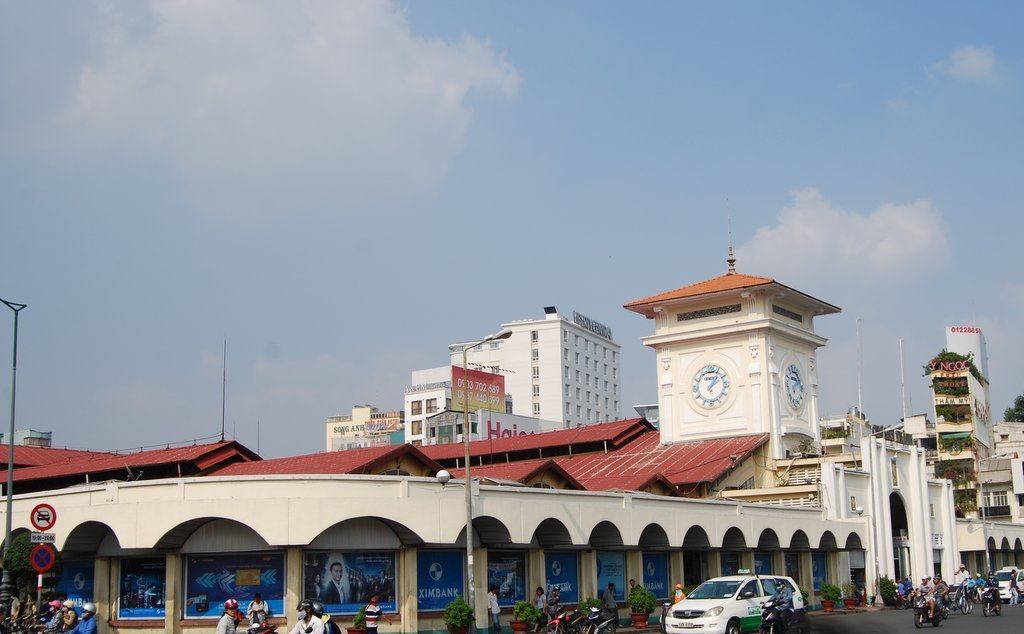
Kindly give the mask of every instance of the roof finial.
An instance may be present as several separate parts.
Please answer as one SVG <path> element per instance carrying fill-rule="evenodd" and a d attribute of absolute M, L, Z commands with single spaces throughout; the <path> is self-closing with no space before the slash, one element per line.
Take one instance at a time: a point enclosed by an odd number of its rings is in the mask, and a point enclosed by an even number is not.
<path fill-rule="evenodd" d="M 736 273 L 735 265 L 736 261 L 733 250 L 731 223 L 731 214 L 728 215 L 728 229 L 729 241 L 727 263 L 728 267 L 727 274 L 731 275 Z"/>

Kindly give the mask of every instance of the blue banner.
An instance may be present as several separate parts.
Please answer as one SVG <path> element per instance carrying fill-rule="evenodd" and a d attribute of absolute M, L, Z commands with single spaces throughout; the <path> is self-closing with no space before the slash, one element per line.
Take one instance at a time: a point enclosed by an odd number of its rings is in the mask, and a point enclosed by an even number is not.
<path fill-rule="evenodd" d="M 61 575 L 55 588 L 56 593 L 65 596 L 74 603 L 76 612 L 80 614 L 82 603 L 93 602 L 94 563 L 90 560 L 86 561 L 63 561 Z"/>
<path fill-rule="evenodd" d="M 812 574 L 813 590 L 816 591 L 820 590 L 821 586 L 825 581 L 827 577 L 827 558 L 826 553 L 820 552 L 812 552 L 811 556 L 812 568 Z"/>
<path fill-rule="evenodd" d="M 668 599 L 671 593 L 669 586 L 669 558 L 668 553 L 643 553 L 642 558 L 643 573 L 642 580 L 642 585 L 651 592 L 659 599 Z"/>
<path fill-rule="evenodd" d="M 773 557 L 771 552 L 758 551 L 754 553 L 754 561 L 755 571 L 759 574 L 769 575 L 774 574 Z"/>
<path fill-rule="evenodd" d="M 545 578 L 548 591 L 557 586 L 560 590 L 561 602 L 565 604 L 574 604 L 579 603 L 578 568 L 578 554 L 573 551 L 564 552 L 554 551 L 546 551 L 545 556 Z"/>
<path fill-rule="evenodd" d="M 185 616 L 189 618 L 206 617 L 220 617 L 223 612 L 223 602 L 230 597 L 236 599 L 243 610 L 256 593 L 267 603 L 270 615 L 277 616 L 285 614 L 283 602 L 285 581 L 285 561 L 283 553 L 233 553 L 214 555 L 193 555 L 186 558 L 186 574 Z"/>
<path fill-rule="evenodd" d="M 395 555 L 394 551 L 338 552 L 321 551 L 317 552 L 306 552 L 304 556 L 304 596 L 319 599 L 324 605 L 326 612 L 333 614 L 353 614 L 368 603 L 371 597 L 378 596 L 380 608 L 386 612 L 396 612 L 395 569 Z"/>
<path fill-rule="evenodd" d="M 508 551 L 488 551 L 487 580 L 487 587 L 496 586 L 498 590 L 498 605 L 504 607 L 513 607 L 516 601 L 526 600 L 526 553 L 521 551 L 516 552 Z"/>
<path fill-rule="evenodd" d="M 136 558 L 120 560 L 119 603 L 118 617 L 122 619 L 145 618 L 156 618 L 163 619 L 165 615 L 164 596 L 165 598 L 166 560 L 164 556 L 154 558 Z"/>
<path fill-rule="evenodd" d="M 721 552 L 720 556 L 721 568 L 721 572 L 722 576 L 729 576 L 738 574 L 740 567 L 740 558 L 739 553 L 733 552 Z"/>
<path fill-rule="evenodd" d="M 597 588 L 598 598 L 602 597 L 609 583 L 615 583 L 614 596 L 616 601 L 623 601 L 625 597 L 625 553 L 613 551 L 597 551 L 596 556 L 597 578 Z"/>
<path fill-rule="evenodd" d="M 464 557 L 462 551 L 442 551 L 420 550 L 417 553 L 417 606 L 420 611 L 443 610 L 454 598 L 462 596 L 464 587 L 463 577 Z"/>

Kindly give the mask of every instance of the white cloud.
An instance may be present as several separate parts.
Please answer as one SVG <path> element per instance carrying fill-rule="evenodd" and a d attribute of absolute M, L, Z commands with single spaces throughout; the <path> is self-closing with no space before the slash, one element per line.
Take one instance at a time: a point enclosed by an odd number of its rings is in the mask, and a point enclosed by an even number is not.
<path fill-rule="evenodd" d="M 980 47 L 972 45 L 964 45 L 954 50 L 947 59 L 936 63 L 931 66 L 932 70 L 956 79 L 971 81 L 987 81 L 995 78 L 997 67 L 997 59 L 991 47 Z"/>
<path fill-rule="evenodd" d="M 468 35 L 456 43 L 414 35 L 402 12 L 389 2 L 312 0 L 284 3 L 227 1 L 215 3 L 151 0 L 152 27 L 140 34 L 138 19 L 128 19 L 109 10 L 102 12 L 101 60 L 82 69 L 73 102 L 63 115 L 64 133 L 83 144 L 85 153 L 110 151 L 169 160 L 186 180 L 230 187 L 290 184 L 306 187 L 325 184 L 342 193 L 351 188 L 429 188 L 443 176 L 450 160 L 464 144 L 472 115 L 466 98 L 475 91 L 503 96 L 516 95 L 520 80 L 517 71 L 487 43 Z"/>
<path fill-rule="evenodd" d="M 875 282 L 886 279 L 905 281 L 942 261 L 930 255 L 946 253 L 947 240 L 942 219 L 929 200 L 921 200 L 905 204 L 887 203 L 867 214 L 845 211 L 826 200 L 816 188 L 797 190 L 791 205 L 782 209 L 774 226 L 759 228 L 753 238 L 738 248 L 739 268 L 752 274 L 767 271 L 784 281 L 828 285 L 838 282 Z"/>

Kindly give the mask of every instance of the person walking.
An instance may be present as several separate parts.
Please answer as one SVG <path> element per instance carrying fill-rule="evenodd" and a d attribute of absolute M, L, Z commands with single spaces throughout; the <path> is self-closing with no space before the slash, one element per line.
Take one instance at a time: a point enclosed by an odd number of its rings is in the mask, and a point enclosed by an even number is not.
<path fill-rule="evenodd" d="M 602 596 L 602 606 L 609 616 L 617 616 L 618 612 L 618 607 L 615 596 L 615 583 L 609 582 L 605 591 Z"/>
<path fill-rule="evenodd" d="M 535 592 L 534 605 L 535 607 L 540 613 L 534 628 L 534 632 L 540 632 L 541 629 L 546 623 L 544 615 L 546 611 L 547 600 L 543 587 L 537 587 Z"/>
<path fill-rule="evenodd" d="M 385 614 L 379 604 L 379 595 L 373 595 L 370 599 L 369 603 L 364 607 L 364 612 L 366 623 L 367 634 L 377 634 L 379 621 L 382 619 L 387 621 L 389 625 L 392 624 L 392 620 Z"/>
<path fill-rule="evenodd" d="M 1011 570 L 1008 586 L 1010 597 L 1009 605 L 1020 605 L 1020 600 L 1019 589 L 1017 583 L 1017 570 Z"/>
<path fill-rule="evenodd" d="M 494 634 L 501 633 L 500 616 L 501 610 L 498 601 L 498 588 L 494 585 L 490 585 L 487 596 L 488 610 L 492 618 L 493 628 Z"/>

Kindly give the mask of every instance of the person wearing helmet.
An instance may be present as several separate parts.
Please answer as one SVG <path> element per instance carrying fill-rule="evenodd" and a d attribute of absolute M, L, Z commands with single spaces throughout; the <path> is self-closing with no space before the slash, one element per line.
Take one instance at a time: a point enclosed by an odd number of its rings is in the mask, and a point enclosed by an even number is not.
<path fill-rule="evenodd" d="M 218 622 L 216 629 L 216 634 L 236 634 L 240 617 L 238 610 L 238 602 L 233 598 L 229 598 L 224 603 L 224 613 Z"/>
<path fill-rule="evenodd" d="M 82 605 L 82 614 L 77 626 L 73 629 L 66 632 L 65 634 L 97 634 L 97 622 L 95 618 L 96 610 L 95 603 L 87 602 Z"/>
<path fill-rule="evenodd" d="M 682 583 L 677 583 L 674 588 L 673 603 L 675 603 L 685 599 L 686 597 Z"/>
<path fill-rule="evenodd" d="M 44 634 L 57 634 L 62 632 L 63 625 L 62 602 L 58 600 L 51 600 L 45 604 L 46 610 L 42 616 L 43 624 L 38 626 Z"/>
<path fill-rule="evenodd" d="M 338 627 L 331 619 L 331 615 L 325 612 L 323 604 L 320 600 L 314 599 L 312 602 L 314 617 L 320 619 L 323 624 L 323 628 L 324 634 L 340 634 L 340 631 Z"/>
<path fill-rule="evenodd" d="M 314 614 L 314 605 L 312 601 L 308 600 L 304 600 L 299 603 L 297 609 L 300 614 L 300 618 L 298 622 L 291 631 L 291 634 L 324 634 L 324 625 L 322 620 Z M 322 604 L 320 610 L 322 614 Z"/>
<path fill-rule="evenodd" d="M 67 632 L 72 630 L 77 626 L 79 618 L 77 613 L 75 610 L 74 602 L 69 599 L 63 602 L 62 609 L 62 631 Z"/>

